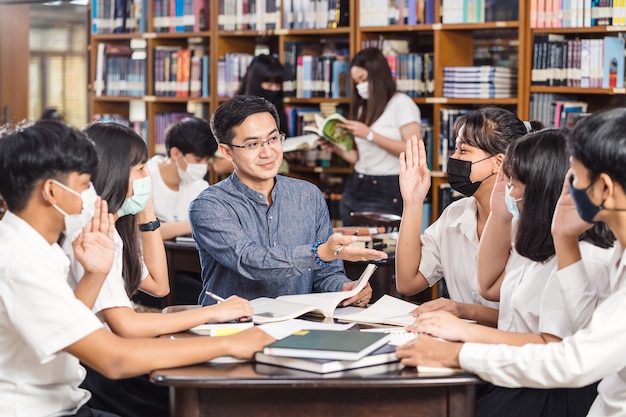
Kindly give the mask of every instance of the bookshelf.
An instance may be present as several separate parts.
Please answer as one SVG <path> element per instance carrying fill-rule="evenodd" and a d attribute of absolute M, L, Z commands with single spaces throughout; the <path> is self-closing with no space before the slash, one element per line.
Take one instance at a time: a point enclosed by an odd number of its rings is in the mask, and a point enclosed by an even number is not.
<path fill-rule="evenodd" d="M 325 49 L 345 54 L 348 62 L 365 43 L 389 39 L 403 39 L 408 41 L 410 53 L 432 54 L 433 85 L 430 92 L 413 96 L 423 115 L 432 125 L 433 139 L 428 148 L 432 154 L 433 190 L 446 182 L 444 166 L 449 149 L 442 149 L 440 135 L 443 127 L 441 117 L 442 113 L 490 104 L 503 106 L 516 112 L 521 119 L 530 119 L 533 108 L 532 97 L 538 94 L 547 94 L 587 102 L 589 112 L 622 101 L 626 91 L 623 87 L 594 87 L 539 85 L 532 83 L 535 55 L 535 37 L 539 35 L 557 35 L 566 40 L 585 39 L 602 39 L 606 36 L 621 36 L 626 30 L 622 9 L 608 10 L 608 18 L 602 22 L 584 22 L 585 13 L 596 16 L 598 11 L 582 10 L 583 24 L 571 17 L 575 12 L 563 10 L 538 11 L 536 2 L 529 0 L 484 1 L 486 11 L 470 18 L 457 11 L 474 2 L 454 0 L 410 0 L 406 2 L 339 0 L 341 13 L 335 14 L 312 9 L 294 10 L 301 3 L 288 0 L 274 1 L 258 2 L 251 0 L 188 0 L 197 10 L 199 5 L 205 8 L 194 22 L 174 20 L 175 27 L 183 23 L 192 31 L 169 31 L 167 18 L 161 17 L 164 1 L 144 1 L 145 9 L 131 26 L 141 30 L 130 33 L 92 33 L 89 40 L 90 62 L 89 80 L 90 114 L 117 114 L 132 121 L 144 118 L 150 153 L 162 151 L 155 139 L 157 114 L 164 112 L 190 112 L 205 118 L 228 97 L 217 94 L 223 86 L 220 78 L 220 64 L 227 54 L 254 54 L 258 48 L 278 54 L 286 66 L 295 46 L 302 48 L 295 53 L 309 53 L 306 48 L 318 48 L 310 54 L 323 54 Z M 442 83 L 445 67 L 482 65 L 484 55 L 491 55 L 495 65 L 517 67 L 516 91 L 511 97 L 491 99 L 445 97 Z M 131 49 L 140 57 L 143 52 L 145 61 L 144 79 L 145 92 L 137 96 L 96 94 L 101 87 L 97 81 L 97 57 L 101 43 Z M 192 97 L 175 94 L 157 94 L 156 82 L 160 74 L 154 62 L 157 50 L 190 49 L 196 54 L 205 56 L 204 70 L 208 70 L 199 95 Z M 285 107 L 290 108 L 315 108 L 330 103 L 345 112 L 349 111 L 351 99 L 343 95 L 331 97 L 286 90 Z M 411 16 L 401 4 L 425 4 L 424 13 Z M 293 174 L 312 178 L 321 173 L 309 167 L 296 167 Z M 102 5 L 113 7 L 113 0 L 94 0 L 95 13 L 101 10 Z M 432 196 L 433 220 L 437 217 L 438 196 L 435 191 Z M 303 2 L 311 8 L 321 2 Z M 349 81 L 350 95 L 355 93 Z M 89 16 L 95 16 L 93 6 Z M 107 27 L 111 32 L 114 24 Z"/>

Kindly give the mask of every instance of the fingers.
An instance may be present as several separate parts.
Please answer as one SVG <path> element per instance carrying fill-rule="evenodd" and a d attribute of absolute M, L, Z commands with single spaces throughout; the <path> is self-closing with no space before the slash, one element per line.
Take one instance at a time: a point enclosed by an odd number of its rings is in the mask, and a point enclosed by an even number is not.
<path fill-rule="evenodd" d="M 96 200 L 95 205 L 94 216 L 92 217 L 90 230 L 95 231 L 101 230 L 100 229 L 100 228 L 102 221 L 101 215 L 102 211 L 102 204 L 103 200 L 98 196 Z M 89 231 L 87 229 L 88 225 L 82 230 L 87 231 Z"/>

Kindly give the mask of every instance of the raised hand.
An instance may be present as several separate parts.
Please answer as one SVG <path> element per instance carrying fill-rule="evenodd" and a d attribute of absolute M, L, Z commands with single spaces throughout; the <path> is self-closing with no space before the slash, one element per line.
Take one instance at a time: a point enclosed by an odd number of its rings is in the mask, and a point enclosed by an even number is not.
<path fill-rule="evenodd" d="M 509 178 L 505 174 L 503 168 L 503 164 L 501 164 L 497 174 L 496 181 L 493 190 L 492 189 L 490 204 L 492 216 L 502 220 L 512 220 L 513 217 L 507 208 L 505 198 L 506 188 L 509 182 Z"/>
<path fill-rule="evenodd" d="M 399 155 L 400 169 L 399 181 L 404 204 L 411 204 L 418 203 L 422 204 L 427 195 L 431 185 L 430 169 L 428 169 L 426 151 L 423 141 L 414 136 L 406 142 L 406 150 Z"/>
<path fill-rule="evenodd" d="M 593 224 L 588 223 L 581 219 L 569 191 L 569 183 L 572 176 L 571 169 L 567 174 L 563 184 L 562 192 L 557 202 L 556 208 L 553 216 L 551 230 L 552 234 L 555 239 L 561 238 L 578 239 L 578 236 L 593 226 Z"/>
<path fill-rule="evenodd" d="M 99 274 L 107 276 L 114 260 L 115 252 L 114 240 L 113 240 L 115 224 L 114 218 L 112 214 L 108 213 L 108 205 L 106 201 L 98 197 L 95 204 L 95 213 L 91 221 L 84 227 L 82 232 L 72 243 L 72 245 L 75 257 L 85 270 L 85 272 Z"/>

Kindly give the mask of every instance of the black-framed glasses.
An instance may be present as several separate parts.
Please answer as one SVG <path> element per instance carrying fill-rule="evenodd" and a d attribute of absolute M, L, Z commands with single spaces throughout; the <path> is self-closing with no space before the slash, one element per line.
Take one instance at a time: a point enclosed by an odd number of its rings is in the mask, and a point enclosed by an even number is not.
<path fill-rule="evenodd" d="M 250 151 L 255 151 L 261 149 L 266 143 L 270 146 L 276 146 L 283 143 L 286 139 L 286 135 L 284 133 L 280 133 L 271 137 L 264 141 L 252 141 L 248 142 L 244 145 L 239 145 L 229 144 L 230 147 L 241 148 Z"/>

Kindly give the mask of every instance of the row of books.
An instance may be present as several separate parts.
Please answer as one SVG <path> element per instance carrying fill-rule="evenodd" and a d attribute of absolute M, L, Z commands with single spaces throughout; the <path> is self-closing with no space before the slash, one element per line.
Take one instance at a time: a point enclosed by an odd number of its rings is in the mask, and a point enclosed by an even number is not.
<path fill-rule="evenodd" d="M 155 116 L 154 149 L 155 154 L 166 154 L 165 139 L 165 134 L 167 129 L 170 125 L 188 117 L 193 117 L 194 113 L 184 112 L 157 112 Z"/>
<path fill-rule="evenodd" d="M 453 136 L 454 128 L 454 124 L 459 117 L 471 111 L 471 109 L 451 108 L 444 108 L 440 110 L 439 151 L 438 159 L 439 163 L 438 170 L 445 172 L 447 171 L 447 165 L 448 157 L 454 153 L 456 148 L 456 137 Z"/>
<path fill-rule="evenodd" d="M 365 0 L 360 2 L 359 17 L 359 22 L 360 26 L 376 26 L 399 25 L 430 24 L 435 23 L 434 8 L 435 0 Z"/>
<path fill-rule="evenodd" d="M 586 27 L 611 25 L 614 26 L 622 26 L 626 25 L 626 0 L 532 0 L 530 6 L 530 28 Z"/>
<path fill-rule="evenodd" d="M 442 0 L 440 13 L 442 17 L 442 23 L 447 24 L 470 23 L 480 23 L 496 21 L 514 21 L 518 20 L 519 11 L 518 0 Z"/>
<path fill-rule="evenodd" d="M 531 85 L 561 86 L 599 88 L 619 88 L 624 87 L 624 38 L 608 36 L 601 39 L 574 39 L 566 40 L 563 35 L 548 34 L 544 35 L 535 35 L 533 47 L 533 64 L 531 72 Z"/>
<path fill-rule="evenodd" d="M 202 50 L 172 46 L 158 46 L 154 48 L 154 95 L 159 96 L 192 97 L 209 97 L 209 56 L 203 54 Z"/>
<path fill-rule="evenodd" d="M 95 114 L 93 120 L 100 122 L 111 122 L 118 123 L 125 126 L 130 127 L 143 138 L 147 145 L 148 143 L 148 136 L 147 121 L 143 120 L 137 121 L 132 121 L 124 117 L 119 114 L 109 113 L 99 113 Z"/>
<path fill-rule="evenodd" d="M 576 100 L 570 96 L 548 93 L 531 94 L 530 105 L 530 120 L 538 120 L 544 123 L 548 127 L 562 127 L 569 128 L 573 127 L 580 118 L 588 114 L 588 102 Z"/>
<path fill-rule="evenodd" d="M 122 45 L 102 43 L 98 44 L 96 60 L 96 77 L 94 81 L 94 92 L 96 96 L 142 96 L 146 94 L 146 63 L 145 54 L 141 53 L 136 53 L 132 48 Z"/>
<path fill-rule="evenodd" d="M 147 0 L 92 0 L 92 6 L 91 22 L 93 34 L 114 33 L 124 33 L 140 31 L 145 33 L 146 29 L 146 22 Z"/>
<path fill-rule="evenodd" d="M 153 24 L 155 32 L 196 32 L 209 30 L 210 8 L 209 0 L 154 0 L 153 4 L 154 10 Z"/>
<path fill-rule="evenodd" d="M 444 68 L 443 85 L 443 96 L 454 98 L 509 98 L 516 96 L 517 76 L 517 71 L 511 68 L 494 66 L 448 66 Z"/>
<path fill-rule="evenodd" d="M 218 29 L 223 31 L 244 30 L 267 30 L 280 28 L 280 0 L 219 0 L 218 25 Z"/>
<path fill-rule="evenodd" d="M 217 75 L 218 81 L 218 97 L 230 97 L 235 96 L 242 79 L 246 73 L 248 67 L 254 57 L 252 54 L 244 53 L 228 53 L 218 59 Z"/>
<path fill-rule="evenodd" d="M 288 29 L 327 29 L 349 26 L 349 0 L 283 0 L 283 28 Z"/>

